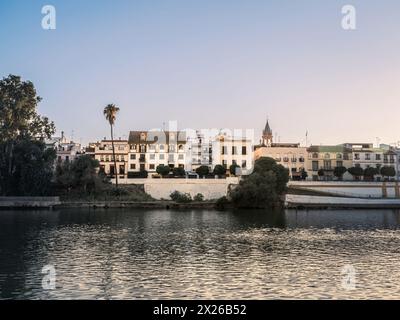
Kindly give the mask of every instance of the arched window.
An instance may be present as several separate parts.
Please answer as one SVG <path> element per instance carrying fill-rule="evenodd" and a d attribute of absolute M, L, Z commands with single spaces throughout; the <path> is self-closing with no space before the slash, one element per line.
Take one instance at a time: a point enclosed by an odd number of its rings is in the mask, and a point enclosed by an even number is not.
<path fill-rule="evenodd" d="M 327 159 L 331 158 L 330 157 L 330 154 L 328 153 L 326 153 L 324 157 Z"/>

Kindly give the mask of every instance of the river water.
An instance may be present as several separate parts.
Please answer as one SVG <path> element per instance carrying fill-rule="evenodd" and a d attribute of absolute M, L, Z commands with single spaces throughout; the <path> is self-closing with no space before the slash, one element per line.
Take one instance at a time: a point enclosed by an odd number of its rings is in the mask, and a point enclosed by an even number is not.
<path fill-rule="evenodd" d="M 5 299 L 257 299 L 313 299 L 400 298 L 400 210 L 319 210 L 305 211 L 287 210 L 282 212 L 250 211 L 219 212 L 213 211 L 119 210 L 63 210 L 59 211 L 0 211 L 0 298 Z M 56 272 L 48 283 L 49 275 L 48 269 Z M 49 283 L 56 285 L 54 289 L 45 286 Z"/>

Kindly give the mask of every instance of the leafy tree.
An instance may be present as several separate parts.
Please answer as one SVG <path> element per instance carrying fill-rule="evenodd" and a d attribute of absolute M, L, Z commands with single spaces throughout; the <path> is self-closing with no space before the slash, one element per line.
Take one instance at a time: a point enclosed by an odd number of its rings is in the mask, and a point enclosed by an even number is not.
<path fill-rule="evenodd" d="M 196 173 L 200 175 L 199 176 L 203 177 L 208 175 L 209 173 L 209 167 L 204 165 L 201 166 L 196 169 Z"/>
<path fill-rule="evenodd" d="M 43 142 L 45 138 L 49 138 L 55 133 L 55 125 L 46 117 L 40 116 L 37 112 L 37 106 L 41 99 L 36 93 L 33 83 L 29 81 L 22 81 L 19 76 L 10 75 L 0 81 L 0 192 L 4 195 L 44 195 L 47 191 L 49 179 L 49 171 L 52 167 L 55 155 L 53 151 L 47 151 Z M 23 159 L 25 163 L 21 162 Z"/>
<path fill-rule="evenodd" d="M 303 168 L 302 170 L 301 168 L 301 172 L 300 175 L 301 173 L 301 178 L 302 180 L 306 180 L 308 176 L 308 175 L 307 171 Z"/>
<path fill-rule="evenodd" d="M 65 162 L 57 166 L 56 173 L 55 175 L 57 186 L 68 191 L 74 189 L 81 190 L 86 193 L 87 192 L 94 191 L 105 181 L 102 173 L 97 173 L 97 169 L 99 166 L 99 162 L 88 155 L 83 155 L 70 162 Z"/>
<path fill-rule="evenodd" d="M 236 175 L 236 169 L 239 168 L 241 168 L 236 164 L 232 164 L 229 169 L 231 175 L 237 176 Z"/>
<path fill-rule="evenodd" d="M 177 167 L 173 169 L 173 175 L 176 176 L 181 177 L 185 176 L 185 169 L 181 167 Z"/>
<path fill-rule="evenodd" d="M 229 192 L 229 195 L 235 207 L 256 208 L 261 208 L 274 207 L 281 201 L 281 197 L 286 190 L 286 185 L 289 180 L 289 171 L 281 165 L 278 165 L 274 159 L 270 158 L 260 158 L 255 163 L 253 172 L 248 176 L 244 176 L 239 185 Z"/>
<path fill-rule="evenodd" d="M 111 131 L 111 136 L 112 148 L 114 163 L 116 182 L 116 189 L 118 189 L 118 171 L 116 162 L 115 151 L 114 141 L 113 128 L 115 124 L 116 116 L 120 109 L 114 104 L 109 104 L 104 108 L 103 113 L 110 125 Z"/>
<path fill-rule="evenodd" d="M 363 176 L 364 174 L 364 180 L 374 180 L 374 177 L 377 173 L 378 175 L 378 170 L 376 168 L 370 167 L 366 167 L 368 168 L 364 169 Z"/>
<path fill-rule="evenodd" d="M 221 165 L 217 165 L 215 166 L 213 171 L 214 175 L 216 175 L 220 177 L 224 175 L 225 175 L 226 171 L 225 167 Z"/>
<path fill-rule="evenodd" d="M 277 162 L 273 159 L 268 157 L 261 157 L 255 161 L 254 168 L 253 172 L 263 174 L 269 171 L 273 171 L 277 178 L 277 190 L 278 194 L 281 194 L 286 191 L 286 186 L 289 180 L 289 170 L 281 165 L 276 163 Z"/>
<path fill-rule="evenodd" d="M 320 180 L 323 176 L 324 178 L 325 172 L 322 168 L 318 170 L 318 175 L 320 178 Z"/>
<path fill-rule="evenodd" d="M 204 201 L 204 197 L 203 194 L 199 193 L 195 195 L 193 199 L 195 201 L 200 202 Z"/>
<path fill-rule="evenodd" d="M 352 167 L 348 169 L 348 172 L 356 179 L 360 179 L 361 176 L 363 176 L 364 170 L 360 167 Z"/>
<path fill-rule="evenodd" d="M 395 168 L 390 166 L 383 166 L 380 170 L 380 174 L 384 177 L 394 177 L 396 174 Z"/>
<path fill-rule="evenodd" d="M 344 179 L 343 178 L 343 176 L 347 171 L 347 170 L 344 166 L 334 167 L 334 173 L 333 171 L 334 176 L 338 178 L 340 180 Z"/>
<path fill-rule="evenodd" d="M 174 201 L 180 203 L 187 203 L 192 201 L 191 195 L 188 193 L 182 193 L 178 191 L 174 191 L 174 192 L 170 194 L 170 198 Z"/>
<path fill-rule="evenodd" d="M 163 177 L 167 176 L 171 170 L 172 169 L 168 166 L 161 164 L 157 166 L 156 171 L 159 174 Z"/>

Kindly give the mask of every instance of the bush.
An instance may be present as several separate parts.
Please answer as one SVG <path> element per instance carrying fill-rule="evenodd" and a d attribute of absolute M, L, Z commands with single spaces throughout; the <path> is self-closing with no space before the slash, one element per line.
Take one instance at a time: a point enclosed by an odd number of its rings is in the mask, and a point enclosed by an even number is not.
<path fill-rule="evenodd" d="M 220 165 L 216 165 L 214 168 L 213 173 L 219 177 L 220 177 L 226 174 L 226 168 L 225 170 L 224 166 Z"/>
<path fill-rule="evenodd" d="M 383 166 L 380 170 L 381 175 L 385 177 L 394 177 L 396 174 L 395 168 L 393 167 L 387 166 Z"/>
<path fill-rule="evenodd" d="M 220 198 L 216 201 L 215 205 L 215 209 L 221 211 L 225 210 L 227 205 L 229 204 L 229 202 L 226 196 L 224 196 Z"/>
<path fill-rule="evenodd" d="M 343 176 L 347 171 L 347 170 L 344 166 L 334 167 L 334 172 L 333 172 L 335 177 L 336 177 L 340 180 L 342 180 Z"/>
<path fill-rule="evenodd" d="M 363 177 L 364 171 L 361 167 L 360 167 L 352 167 L 348 169 L 348 171 L 354 178 L 359 179 L 362 175 Z"/>
<path fill-rule="evenodd" d="M 182 193 L 178 191 L 173 191 L 175 192 L 171 193 L 170 198 L 174 201 L 180 203 L 187 203 L 192 201 L 191 195 L 187 193 Z"/>
<path fill-rule="evenodd" d="M 209 167 L 204 165 L 201 166 L 196 169 L 196 173 L 201 177 L 207 176 L 209 173 Z"/>
<path fill-rule="evenodd" d="M 168 175 L 171 170 L 169 166 L 166 166 L 161 164 L 157 166 L 156 171 L 157 173 L 164 177 Z"/>
<path fill-rule="evenodd" d="M 195 201 L 200 202 L 204 201 L 204 196 L 200 193 L 199 193 L 195 195 L 193 199 Z"/>
<path fill-rule="evenodd" d="M 236 172 L 237 168 L 241 168 L 236 164 L 232 164 L 229 169 L 231 175 L 232 175 L 236 176 Z"/>
<path fill-rule="evenodd" d="M 286 190 L 286 185 L 289 180 L 289 172 L 282 165 L 278 165 L 273 158 L 260 158 L 255 163 L 254 169 L 253 173 L 248 176 L 243 177 L 238 186 L 229 192 L 229 194 L 235 207 L 242 208 L 269 208 L 276 207 L 281 201 L 281 197 Z"/>
<path fill-rule="evenodd" d="M 177 167 L 173 169 L 173 175 L 178 177 L 182 177 L 185 176 L 185 172 L 184 168 L 180 167 Z"/>

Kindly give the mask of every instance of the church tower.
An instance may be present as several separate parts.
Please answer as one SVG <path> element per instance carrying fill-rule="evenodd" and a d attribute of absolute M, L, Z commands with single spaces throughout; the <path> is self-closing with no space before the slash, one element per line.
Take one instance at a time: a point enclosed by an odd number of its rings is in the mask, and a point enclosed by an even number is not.
<path fill-rule="evenodd" d="M 271 147 L 273 142 L 273 134 L 271 129 L 269 125 L 268 118 L 265 127 L 263 131 L 262 139 L 263 145 L 268 146 L 266 147 Z"/>

